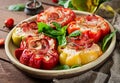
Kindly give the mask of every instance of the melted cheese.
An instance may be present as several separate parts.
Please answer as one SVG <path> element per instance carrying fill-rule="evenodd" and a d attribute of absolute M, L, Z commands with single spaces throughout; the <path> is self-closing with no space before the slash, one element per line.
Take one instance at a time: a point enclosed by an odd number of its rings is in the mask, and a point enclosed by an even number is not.
<path fill-rule="evenodd" d="M 70 56 L 72 56 L 76 55 L 80 53 L 80 51 L 76 51 L 75 49 L 71 49 L 67 47 L 63 49 L 63 52 Z"/>

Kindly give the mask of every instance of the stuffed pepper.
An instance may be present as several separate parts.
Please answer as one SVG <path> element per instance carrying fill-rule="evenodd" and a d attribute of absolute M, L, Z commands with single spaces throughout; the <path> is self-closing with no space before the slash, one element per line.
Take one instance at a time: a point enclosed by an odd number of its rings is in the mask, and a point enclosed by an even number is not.
<path fill-rule="evenodd" d="M 100 56 L 102 55 L 102 51 L 99 45 L 94 43 L 93 40 L 94 39 L 89 39 L 88 37 L 84 36 L 79 36 L 75 37 L 68 37 L 67 40 L 68 42 L 66 46 L 60 46 L 59 45 L 58 50 L 60 54 L 59 59 L 61 64 L 64 65 L 72 66 L 77 65 L 83 65 L 95 60 Z"/>
<path fill-rule="evenodd" d="M 21 42 L 23 38 L 25 38 L 29 36 L 35 36 L 38 32 L 37 28 L 38 30 L 37 25 L 38 24 L 34 21 L 31 22 L 22 22 L 20 25 L 16 26 L 15 30 L 13 31 L 12 38 L 14 44 L 19 47 L 20 46 L 20 42 Z"/>
<path fill-rule="evenodd" d="M 88 15 L 86 16 L 81 16 L 77 17 L 75 21 L 70 22 L 68 25 L 68 29 L 67 29 L 69 34 L 76 30 L 80 30 L 80 33 L 81 31 L 84 35 L 84 33 L 88 35 L 88 36 L 94 40 L 95 43 L 96 41 L 96 43 L 106 35 L 110 32 L 110 28 L 108 24 L 103 18 L 96 15 Z"/>
<path fill-rule="evenodd" d="M 47 36 L 46 36 L 43 34 L 39 34 L 39 36 L 30 36 L 23 40 L 22 41 L 20 47 L 21 48 L 16 49 L 15 54 L 15 55 L 20 62 L 21 63 L 28 66 L 41 69 L 51 69 L 57 65 L 58 61 L 58 53 L 56 49 L 56 40 Z"/>
<path fill-rule="evenodd" d="M 43 22 L 49 25 L 54 26 L 50 23 L 54 22 L 58 22 L 57 23 L 61 24 L 61 26 L 67 25 L 69 22 L 73 21 L 76 16 L 74 12 L 70 9 L 69 8 L 57 7 L 51 7 L 47 9 L 43 12 L 37 15 L 37 21 L 39 22 Z"/>

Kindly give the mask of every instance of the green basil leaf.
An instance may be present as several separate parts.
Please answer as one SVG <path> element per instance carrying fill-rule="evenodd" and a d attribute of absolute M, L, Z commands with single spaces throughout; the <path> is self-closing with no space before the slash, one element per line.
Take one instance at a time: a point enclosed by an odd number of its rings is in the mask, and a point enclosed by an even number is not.
<path fill-rule="evenodd" d="M 102 43 L 102 50 L 105 51 L 107 49 L 107 45 L 108 43 L 116 33 L 118 31 L 116 30 L 113 32 L 112 32 L 104 37 Z"/>
<path fill-rule="evenodd" d="M 53 30 L 55 29 L 51 30 L 48 30 L 45 32 L 54 36 L 60 36 L 66 34 L 66 30 L 67 26 L 63 26 L 65 27 L 59 27 L 59 30 Z"/>
<path fill-rule="evenodd" d="M 68 36 L 71 37 L 77 36 L 81 34 L 80 30 L 77 30 L 73 32 Z"/>
<path fill-rule="evenodd" d="M 67 26 L 63 26 L 65 27 L 62 27 L 60 31 L 62 34 L 61 36 L 57 36 L 57 38 L 59 45 L 61 45 L 62 46 L 67 44 L 66 36 L 66 32 Z"/>
<path fill-rule="evenodd" d="M 67 26 L 63 26 L 60 31 L 62 32 L 60 33 L 66 34 L 66 32 Z"/>
<path fill-rule="evenodd" d="M 54 30 L 49 30 L 44 32 L 47 32 L 45 33 L 55 36 L 59 36 L 65 34 L 60 31 Z"/>
<path fill-rule="evenodd" d="M 57 37 L 58 43 L 60 46 L 63 46 L 67 44 L 67 41 L 65 35 L 61 35 L 63 36 L 59 36 Z"/>
<path fill-rule="evenodd" d="M 59 65 L 61 66 L 57 66 L 57 67 L 53 69 L 58 70 L 64 70 L 69 69 L 71 68 L 67 65 Z"/>
<path fill-rule="evenodd" d="M 71 68 L 81 67 L 79 66 L 81 65 L 75 65 L 71 66 Z"/>
<path fill-rule="evenodd" d="M 57 38 L 59 45 L 66 45 L 67 41 L 66 42 L 66 38 L 65 35 L 66 37 L 66 32 L 67 26 L 62 27 L 61 28 L 59 24 L 54 22 L 53 24 L 59 28 L 60 29 L 56 30 L 52 28 L 48 25 L 46 23 L 40 22 L 38 24 L 38 30 L 39 34 L 41 32 L 43 32 L 47 35 L 54 38 Z"/>
<path fill-rule="evenodd" d="M 61 25 L 60 24 L 56 22 L 52 22 L 52 24 L 57 28 L 55 29 L 60 30 L 61 29 Z"/>
<path fill-rule="evenodd" d="M 46 35 L 53 38 L 56 38 L 56 36 L 48 34 L 49 33 L 43 33 Z"/>
<path fill-rule="evenodd" d="M 8 8 L 8 10 L 15 11 L 23 11 L 25 7 L 25 5 L 23 4 L 17 4 L 15 5 L 10 5 Z"/>
<path fill-rule="evenodd" d="M 38 30 L 39 34 L 40 32 L 44 32 L 48 30 L 52 30 L 52 28 L 45 23 L 41 22 L 39 22 L 38 24 L 37 22 Z"/>

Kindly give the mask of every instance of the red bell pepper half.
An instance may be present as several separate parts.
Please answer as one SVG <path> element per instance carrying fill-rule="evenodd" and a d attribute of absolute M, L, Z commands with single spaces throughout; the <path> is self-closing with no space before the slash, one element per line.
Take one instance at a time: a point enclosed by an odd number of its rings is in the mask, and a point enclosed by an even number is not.
<path fill-rule="evenodd" d="M 69 8 L 57 7 L 51 7 L 49 8 L 43 12 L 41 12 L 41 13 L 37 15 L 37 21 L 39 22 L 43 22 L 52 26 L 51 24 L 52 22 L 56 22 L 62 25 L 62 26 L 66 25 L 70 22 L 73 21 L 76 16 L 74 12 L 70 9 Z"/>
<path fill-rule="evenodd" d="M 40 34 L 42 35 L 32 37 L 32 36 L 27 37 L 24 41 L 23 39 L 20 46 L 20 48 L 16 49 L 15 54 L 15 55 L 20 62 L 21 63 L 34 68 L 50 69 L 51 69 L 57 65 L 58 61 L 58 53 L 56 49 L 56 40 L 47 36 L 44 35 L 44 34 Z"/>
<path fill-rule="evenodd" d="M 80 16 L 75 19 L 75 21 L 73 21 L 68 24 L 68 29 L 67 27 L 68 34 L 69 34 L 76 30 L 80 30 L 80 32 L 84 33 L 82 34 L 87 34 L 89 38 L 91 38 L 95 41 L 93 42 L 97 42 L 107 34 L 110 32 L 110 28 L 108 24 L 102 17 L 95 15 L 88 15 L 86 16 Z"/>

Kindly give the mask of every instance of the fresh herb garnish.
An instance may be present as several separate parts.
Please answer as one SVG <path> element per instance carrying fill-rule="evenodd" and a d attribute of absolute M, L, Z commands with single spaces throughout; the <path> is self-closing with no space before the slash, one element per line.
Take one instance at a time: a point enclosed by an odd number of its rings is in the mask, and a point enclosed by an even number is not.
<path fill-rule="evenodd" d="M 69 69 L 71 68 L 67 65 L 61 65 L 57 66 L 53 69 L 58 70 L 64 70 Z"/>
<path fill-rule="evenodd" d="M 38 25 L 38 30 L 39 34 L 41 32 L 43 32 L 47 35 L 54 38 L 57 38 L 59 46 L 60 45 L 66 45 L 66 41 L 67 43 L 66 38 L 66 32 L 67 26 L 65 26 L 61 27 L 61 25 L 55 22 L 53 22 L 53 25 L 57 28 L 55 29 L 51 28 L 50 26 L 42 22 L 39 22 Z"/>
<path fill-rule="evenodd" d="M 82 66 L 80 65 L 75 65 L 71 66 L 71 68 L 74 68 Z"/>
<path fill-rule="evenodd" d="M 59 23 L 53 22 L 51 23 L 57 28 L 55 29 L 60 30 L 61 29 L 61 25 Z"/>
<path fill-rule="evenodd" d="M 57 66 L 53 69 L 58 70 L 63 70 L 72 69 L 73 68 L 80 67 L 80 65 L 74 65 L 70 67 L 71 66 L 65 65 L 59 65 Z"/>
<path fill-rule="evenodd" d="M 57 39 L 59 42 L 58 41 L 59 45 L 63 46 L 67 44 L 66 40 L 67 42 L 65 35 L 65 34 L 61 36 L 57 36 Z"/>
<path fill-rule="evenodd" d="M 109 41 L 110 41 L 117 31 L 116 29 L 114 32 L 112 32 L 104 37 L 102 43 L 102 49 L 104 52 L 107 48 L 107 45 Z"/>
<path fill-rule="evenodd" d="M 77 30 L 73 32 L 68 36 L 71 37 L 77 36 L 81 34 L 80 30 Z"/>

